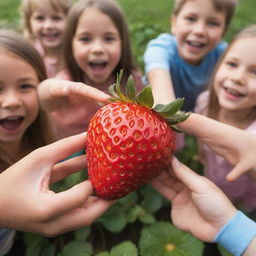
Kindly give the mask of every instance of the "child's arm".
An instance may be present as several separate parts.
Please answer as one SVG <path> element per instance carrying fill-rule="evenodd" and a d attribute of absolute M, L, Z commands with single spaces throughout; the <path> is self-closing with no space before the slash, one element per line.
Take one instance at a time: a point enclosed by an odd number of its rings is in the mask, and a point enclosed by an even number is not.
<path fill-rule="evenodd" d="M 174 100 L 175 100 L 175 95 L 171 79 L 171 75 L 170 72 L 165 69 L 157 68 L 150 71 L 147 76 L 149 84 L 152 88 L 152 91 L 155 105 L 158 104 L 167 104 Z"/>
<path fill-rule="evenodd" d="M 86 134 L 79 135 L 67 138 L 36 150 L 31 153 L 0 174 L 0 227 L 11 228 L 24 231 L 40 233 L 47 236 L 52 236 L 89 225 L 107 209 L 113 202 L 102 200 L 92 195 L 93 191 L 91 183 L 87 180 L 76 185 L 68 190 L 58 193 L 54 193 L 50 188 L 51 184 L 64 178 L 70 174 L 84 169 L 86 164 L 86 155 L 82 156 L 65 161 L 60 163 L 61 160 L 74 153 L 84 149 Z"/>
<path fill-rule="evenodd" d="M 229 162 L 235 166 L 233 170 L 226 176 L 229 181 L 233 181 L 243 174 L 249 172 L 252 177 L 256 178 L 256 159 L 255 155 L 256 149 L 256 135 L 250 133 L 240 129 L 227 125 L 204 116 L 198 114 L 192 113 L 187 120 L 179 124 L 179 127 L 189 134 L 196 136 L 205 143 L 213 150 L 218 154 L 222 156 Z"/>

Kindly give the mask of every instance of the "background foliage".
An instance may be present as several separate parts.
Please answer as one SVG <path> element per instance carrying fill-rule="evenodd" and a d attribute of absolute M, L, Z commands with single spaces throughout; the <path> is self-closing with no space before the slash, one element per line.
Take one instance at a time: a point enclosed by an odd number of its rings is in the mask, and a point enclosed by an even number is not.
<path fill-rule="evenodd" d="M 170 207 L 168 202 L 157 193 L 149 186 L 145 186 L 137 191 L 120 200 L 113 206 L 96 222 L 90 226 L 55 238 L 50 239 L 37 235 L 26 233 L 19 233 L 17 239 L 22 249 L 14 252 L 16 256 L 20 255 L 35 256 L 62 256 L 79 255 L 88 256 L 92 255 L 103 256 L 163 256 L 180 255 L 201 256 L 203 253 L 203 243 L 197 240 L 190 235 L 175 229 L 170 222 L 169 213 Z M 135 56 L 140 68 L 143 70 L 143 63 L 142 58 L 147 42 L 159 34 L 165 32 L 169 32 L 170 21 L 170 14 L 173 6 L 174 0 L 119 0 L 127 16 L 130 27 L 132 43 Z M 225 37 L 226 41 L 230 41 L 234 34 L 248 24 L 256 23 L 256 18 L 255 13 L 256 9 L 255 0 L 240 0 L 236 14 L 232 22 L 229 30 Z M 0 26 L 20 29 L 19 0 L 0 0 Z M 193 169 L 199 172 L 202 172 L 202 166 L 196 161 L 196 144 L 194 138 L 187 136 L 185 149 L 178 154 L 179 158 Z M 55 187 L 56 190 L 68 188 L 86 177 L 86 173 L 84 171 L 73 175 Z M 221 248 L 222 255 L 230 255 Z"/>

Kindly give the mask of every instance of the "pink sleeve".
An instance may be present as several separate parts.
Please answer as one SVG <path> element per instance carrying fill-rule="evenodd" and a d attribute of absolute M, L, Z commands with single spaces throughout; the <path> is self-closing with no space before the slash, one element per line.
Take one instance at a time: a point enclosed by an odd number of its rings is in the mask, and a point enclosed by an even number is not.
<path fill-rule="evenodd" d="M 199 94 L 199 95 L 196 101 L 196 105 L 194 109 L 194 112 L 199 114 L 203 114 L 202 115 L 206 113 L 206 109 L 209 101 L 209 91 L 207 91 L 209 90 L 205 91 Z"/>
<path fill-rule="evenodd" d="M 73 80 L 70 74 L 67 70 L 63 70 L 59 72 L 55 75 L 55 78 L 60 78 L 60 79 L 72 81 Z"/>

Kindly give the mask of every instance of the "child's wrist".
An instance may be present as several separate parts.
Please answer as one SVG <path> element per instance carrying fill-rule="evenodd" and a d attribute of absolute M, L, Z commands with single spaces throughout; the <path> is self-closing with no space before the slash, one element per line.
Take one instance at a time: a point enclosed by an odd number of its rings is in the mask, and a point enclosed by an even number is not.
<path fill-rule="evenodd" d="M 256 235 L 256 223 L 253 221 L 240 211 L 236 211 L 238 212 L 231 218 L 229 222 L 225 224 L 223 228 L 219 231 L 217 235 L 215 236 L 214 241 L 221 245 L 235 256 L 241 256 Z"/>

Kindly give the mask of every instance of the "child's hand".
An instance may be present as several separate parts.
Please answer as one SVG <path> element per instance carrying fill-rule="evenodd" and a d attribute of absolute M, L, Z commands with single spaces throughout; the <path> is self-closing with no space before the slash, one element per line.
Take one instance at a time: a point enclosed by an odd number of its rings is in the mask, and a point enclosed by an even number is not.
<path fill-rule="evenodd" d="M 187 120 L 179 124 L 179 127 L 189 134 L 193 135 L 197 137 L 205 143 L 214 151 L 218 154 L 222 156 L 230 163 L 234 165 L 234 169 L 227 175 L 227 180 L 231 181 L 235 180 L 243 174 L 247 172 L 254 178 L 256 178 L 256 159 L 255 155 L 256 149 L 256 135 L 250 133 L 233 127 L 214 120 L 203 116 L 198 114 L 193 113 Z"/>
<path fill-rule="evenodd" d="M 206 178 L 199 175 L 190 170 L 189 168 L 174 159 L 172 165 L 174 170 L 164 171 L 158 177 L 151 182 L 154 187 L 164 196 L 169 200 L 172 201 L 171 217 L 174 224 L 180 229 L 184 231 L 189 232 L 196 237 L 201 240 L 209 242 L 212 242 L 215 236 L 224 225 L 233 217 L 236 212 L 235 208 L 221 190 Z"/>
<path fill-rule="evenodd" d="M 37 149 L 0 174 L 0 227 L 6 227 L 26 231 L 40 233 L 46 236 L 52 236 L 85 226 L 90 224 L 106 210 L 112 203 L 112 202 L 102 200 L 92 196 L 93 190 L 90 181 L 85 181 L 65 191 L 59 193 L 55 193 L 49 188 L 50 184 L 58 181 L 64 178 L 68 175 L 84 168 L 86 163 L 86 157 L 82 156 L 59 163 L 60 161 L 70 155 L 83 149 L 85 144 L 85 134 L 82 134 L 61 140 L 50 145 Z"/>
<path fill-rule="evenodd" d="M 42 107 L 48 114 L 55 131 L 58 138 L 65 137 L 77 134 L 86 131 L 87 127 L 91 118 L 99 108 L 99 103 L 108 103 L 110 96 L 101 91 L 94 88 L 86 85 L 82 83 L 73 82 L 65 80 L 57 79 L 49 79 L 44 81 L 40 84 L 38 89 L 39 93 L 40 102 Z"/>

